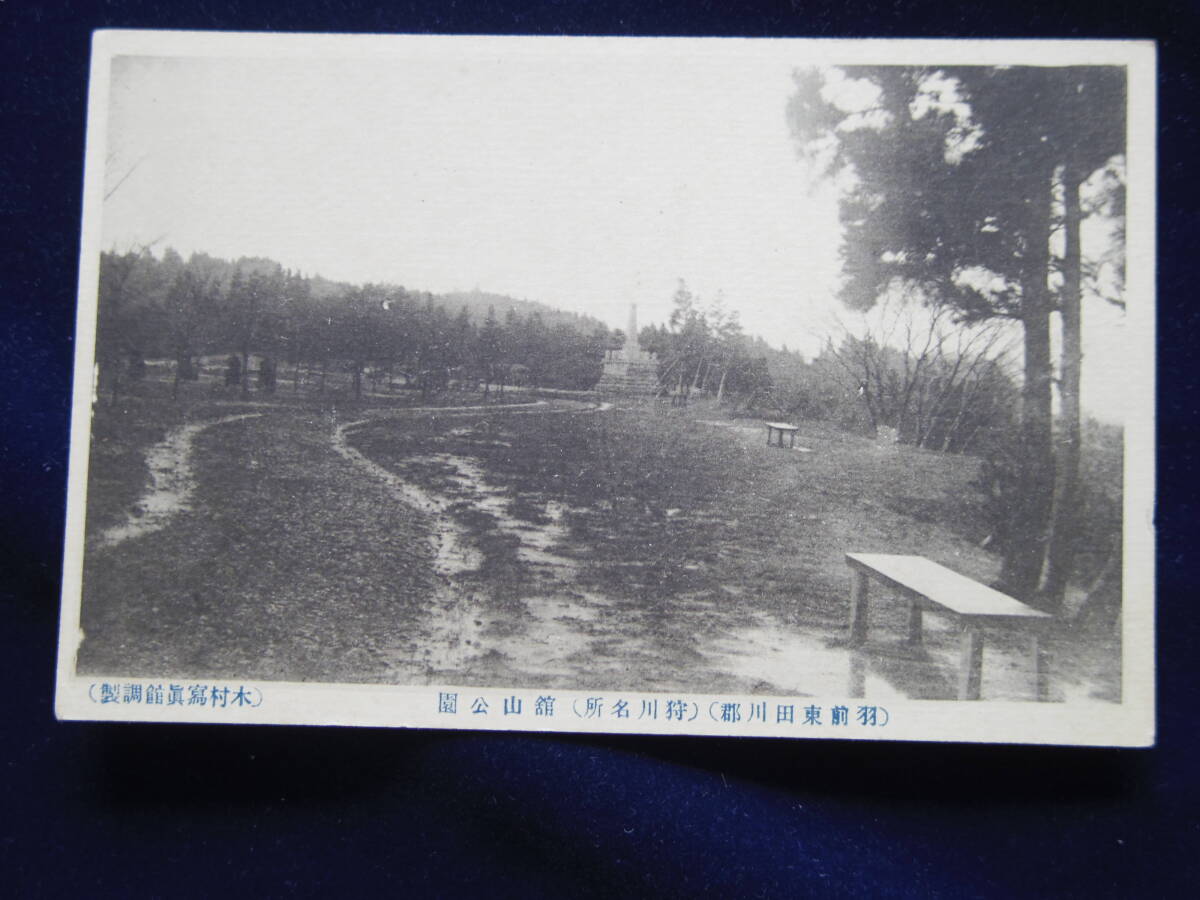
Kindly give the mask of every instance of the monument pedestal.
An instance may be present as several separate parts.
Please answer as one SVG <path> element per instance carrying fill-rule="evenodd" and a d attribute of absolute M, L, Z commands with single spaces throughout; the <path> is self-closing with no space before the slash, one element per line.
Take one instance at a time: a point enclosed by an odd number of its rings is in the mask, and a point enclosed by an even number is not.
<path fill-rule="evenodd" d="M 624 346 L 620 349 L 608 350 L 603 365 L 603 374 L 593 390 L 606 394 L 624 396 L 653 397 L 658 391 L 657 361 L 653 354 L 642 351 L 638 343 L 636 305 L 632 305 L 629 323 Z"/>
<path fill-rule="evenodd" d="M 652 358 L 648 361 L 611 358 L 605 360 L 602 377 L 594 389 L 599 392 L 627 396 L 654 396 L 658 389 L 657 364 Z M 610 351 L 615 354 L 623 351 Z"/>

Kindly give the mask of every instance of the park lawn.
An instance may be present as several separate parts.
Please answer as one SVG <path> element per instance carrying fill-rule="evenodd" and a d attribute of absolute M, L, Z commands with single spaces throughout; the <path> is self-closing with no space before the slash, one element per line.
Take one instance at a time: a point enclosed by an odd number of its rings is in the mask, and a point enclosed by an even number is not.
<path fill-rule="evenodd" d="M 767 448 L 762 427 L 734 422 L 706 425 L 704 412 L 649 407 L 546 415 L 489 415 L 456 419 L 454 428 L 434 418 L 382 420 L 353 434 L 352 441 L 369 457 L 443 494 L 467 493 L 438 461 L 438 453 L 480 460 L 490 481 L 512 493 L 511 513 L 537 524 L 547 498 L 567 503 L 570 539 L 563 552 L 579 560 L 583 586 L 670 614 L 672 601 L 685 596 L 717 599 L 735 618 L 738 609 L 767 611 L 784 621 L 835 631 L 845 623 L 847 581 L 844 554 L 849 551 L 921 553 L 983 580 L 994 577 L 998 561 L 976 546 L 981 535 L 969 484 L 979 468 L 976 460 L 880 444 L 820 426 L 805 426 L 799 442 L 813 452 Z M 493 590 L 506 590 L 506 571 L 519 581 L 510 546 L 486 516 L 473 509 L 463 520 L 490 558 L 483 570 Z M 430 460 L 420 465 L 404 465 L 412 456 Z"/>
<path fill-rule="evenodd" d="M 144 486 L 146 474 L 132 462 L 173 425 L 254 410 L 258 417 L 214 426 L 197 435 L 192 455 L 197 485 L 193 500 L 160 530 L 85 555 L 80 673 L 422 684 L 440 675 L 421 654 L 447 634 L 433 619 L 447 586 L 435 570 L 429 538 L 437 523 L 333 448 L 334 424 L 368 418 L 372 423 L 346 432 L 350 443 L 371 460 L 457 503 L 448 510 L 485 557 L 477 570 L 458 573 L 452 591 L 495 621 L 530 629 L 526 599 L 561 589 L 522 559 L 517 541 L 446 460 L 468 460 L 503 497 L 507 516 L 544 526 L 549 500 L 561 505 L 565 528 L 552 551 L 574 561 L 572 589 L 606 599 L 610 607 L 595 624 L 573 626 L 592 633 L 616 684 L 704 683 L 708 664 L 697 646 L 714 635 L 778 623 L 836 640 L 845 628 L 848 578 L 843 556 L 847 551 L 919 553 L 985 582 L 995 577 L 999 560 L 978 546 L 985 533 L 973 488 L 978 460 L 882 444 L 818 424 L 805 423 L 796 443 L 808 451 L 768 448 L 761 424 L 727 419 L 716 409 L 652 406 L 585 411 L 552 405 L 543 410 L 462 410 L 441 414 L 396 409 L 412 403 L 237 403 L 224 399 L 188 404 L 146 398 L 123 406 L 124 427 L 108 422 L 114 453 L 93 455 L 89 512 L 115 522 Z M 1066 643 L 1052 649 L 1062 669 L 1103 668 L 1084 664 L 1097 650 Z M 882 633 L 902 634 L 904 608 L 880 603 L 872 619 Z M 498 684 L 501 673 L 443 665 L 440 671 Z M 582 685 L 599 658 L 589 656 L 570 677 Z M 711 683 L 712 689 L 739 690 L 741 682 Z M 1109 678 L 1109 696 L 1119 689 L 1119 670 Z M 470 406 L 479 399 L 466 394 L 451 402 Z"/>
<path fill-rule="evenodd" d="M 418 516 L 399 504 L 377 482 L 365 478 L 331 448 L 329 419 L 318 412 L 292 410 L 213 427 L 197 436 L 193 453 L 198 486 L 191 509 L 177 513 L 162 530 L 86 554 L 82 609 L 83 641 L 78 660 L 81 673 L 335 681 L 395 681 L 394 660 L 414 657 L 422 598 L 431 593 L 429 548 Z"/>
<path fill-rule="evenodd" d="M 480 463 L 489 484 L 508 494 L 507 514 L 536 527 L 543 522 L 548 499 L 566 505 L 567 536 L 554 549 L 578 563 L 577 588 L 609 601 L 600 625 L 575 625 L 599 641 L 593 645 L 623 661 L 621 671 L 600 667 L 598 657 L 581 658 L 573 684 L 624 688 L 677 682 L 738 691 L 748 683 L 715 677 L 706 660 L 712 638 L 786 626 L 838 646 L 845 632 L 849 583 L 845 552 L 909 553 L 925 556 L 985 583 L 995 581 L 1001 560 L 980 547 L 987 533 L 981 500 L 974 486 L 980 460 L 875 441 L 818 423 L 803 423 L 796 450 L 767 447 L 764 427 L 758 422 L 729 420 L 713 408 L 674 409 L 650 405 L 627 409 L 530 415 L 515 411 L 472 416 L 383 419 L 352 433 L 350 441 L 368 457 L 443 496 L 461 499 L 450 511 L 486 556 L 478 571 L 461 576 L 481 599 L 520 616 L 521 599 L 547 591 L 518 559 L 512 529 L 480 507 L 476 487 L 462 484 L 460 461 Z M 951 697 L 958 645 L 952 629 L 926 634 L 932 658 L 902 651 L 907 604 L 884 601 L 873 605 L 874 670 L 914 697 Z M 1120 698 L 1120 646 L 1112 637 L 1059 628 L 1045 642 L 1062 695 Z M 1023 649 L 1016 637 L 999 635 L 990 646 L 1007 653 L 1006 676 L 1023 697 Z"/>

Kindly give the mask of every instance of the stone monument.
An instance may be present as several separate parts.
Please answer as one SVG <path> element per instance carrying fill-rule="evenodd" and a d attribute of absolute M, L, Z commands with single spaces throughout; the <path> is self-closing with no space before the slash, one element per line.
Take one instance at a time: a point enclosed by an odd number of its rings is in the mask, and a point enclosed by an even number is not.
<path fill-rule="evenodd" d="M 603 393 L 624 396 L 654 396 L 658 390 L 657 360 L 653 354 L 642 350 L 639 344 L 637 323 L 636 304 L 632 304 L 623 347 L 607 351 L 603 366 L 603 374 L 594 389 Z"/>

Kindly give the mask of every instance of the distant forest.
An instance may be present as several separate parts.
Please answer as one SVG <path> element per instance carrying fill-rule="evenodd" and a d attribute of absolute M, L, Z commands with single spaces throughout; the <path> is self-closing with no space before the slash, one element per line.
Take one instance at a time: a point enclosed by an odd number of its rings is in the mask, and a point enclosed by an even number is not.
<path fill-rule="evenodd" d="M 97 348 L 101 389 L 118 396 L 127 380 L 142 378 L 148 360 L 170 362 L 175 382 L 197 379 L 201 359 L 220 355 L 228 383 L 271 393 L 282 380 L 324 386 L 326 373 L 350 374 L 355 395 L 361 395 L 364 377 L 429 391 L 444 388 L 451 379 L 483 381 L 484 390 L 516 381 L 533 386 L 580 390 L 591 388 L 600 377 L 604 352 L 624 339 L 596 319 L 560 311 L 532 302 L 478 291 L 438 295 L 386 284 L 351 285 L 290 271 L 270 259 L 246 258 L 229 261 L 197 253 L 186 260 L 169 248 L 158 258 L 147 250 L 101 254 Z"/>

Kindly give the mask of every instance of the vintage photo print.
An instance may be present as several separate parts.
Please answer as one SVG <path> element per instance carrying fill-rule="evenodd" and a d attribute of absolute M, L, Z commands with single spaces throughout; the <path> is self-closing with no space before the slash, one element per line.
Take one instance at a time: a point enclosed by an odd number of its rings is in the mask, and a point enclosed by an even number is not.
<path fill-rule="evenodd" d="M 290 35 L 99 31 L 93 43 L 57 711 L 63 719 L 320 724 L 553 731 L 1146 746 L 1154 741 L 1154 45 L 1142 42 L 863 41 Z"/>

